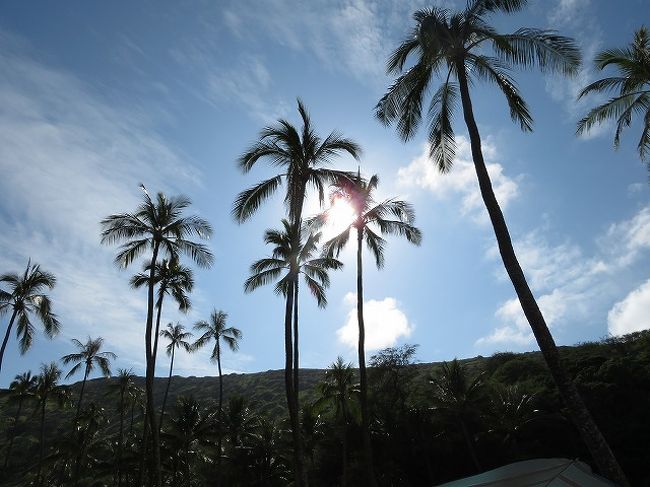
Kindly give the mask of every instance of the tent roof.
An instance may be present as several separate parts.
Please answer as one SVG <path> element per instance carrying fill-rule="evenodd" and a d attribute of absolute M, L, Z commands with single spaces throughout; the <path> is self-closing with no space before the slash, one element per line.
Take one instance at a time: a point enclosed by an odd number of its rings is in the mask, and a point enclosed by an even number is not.
<path fill-rule="evenodd" d="M 470 477 L 465 478 L 443 484 L 438 487 L 481 487 L 485 486 L 500 487 L 572 487 L 576 486 L 585 487 L 615 487 L 611 482 L 593 473 L 588 465 L 580 461 L 560 458 L 552 458 L 550 459 L 534 459 L 514 463 Z"/>

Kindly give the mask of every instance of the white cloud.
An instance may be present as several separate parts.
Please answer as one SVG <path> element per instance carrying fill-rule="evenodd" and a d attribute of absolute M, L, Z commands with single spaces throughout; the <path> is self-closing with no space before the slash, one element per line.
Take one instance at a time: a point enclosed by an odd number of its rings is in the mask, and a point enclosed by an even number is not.
<path fill-rule="evenodd" d="M 628 294 L 622 301 L 616 303 L 608 313 L 608 331 L 613 335 L 621 335 L 637 331 L 645 330 L 650 328 L 650 280 L 648 280 L 636 289 Z"/>
<path fill-rule="evenodd" d="M 468 138 L 464 136 L 457 136 L 455 140 L 457 144 L 456 156 L 452 170 L 447 174 L 441 174 L 429 156 L 429 145 L 424 145 L 422 153 L 407 166 L 398 169 L 398 183 L 404 187 L 415 186 L 429 190 L 435 197 L 443 199 L 458 195 L 461 199 L 461 209 L 463 214 L 468 215 L 478 221 L 487 222 L 487 214 L 480 193 L 471 153 L 471 147 Z M 502 165 L 494 161 L 498 156 L 496 147 L 489 137 L 482 144 L 483 153 L 492 182 L 493 188 L 500 205 L 504 210 L 518 195 L 518 185 L 516 180 L 505 175 Z"/>
<path fill-rule="evenodd" d="M 368 351 L 381 349 L 395 345 L 398 339 L 410 336 L 413 331 L 413 325 L 409 323 L 408 319 L 404 312 L 398 308 L 398 302 L 393 297 L 387 297 L 382 300 L 369 300 L 364 302 L 365 346 Z M 347 293 L 344 299 L 345 304 L 352 307 L 348 313 L 346 323 L 336 331 L 339 342 L 355 348 L 358 343 L 358 325 L 355 293 Z"/>
<path fill-rule="evenodd" d="M 609 228 L 605 236 L 599 239 L 599 244 L 603 252 L 608 255 L 614 266 L 623 267 L 631 264 L 637 260 L 640 256 L 650 248 L 650 206 L 646 206 L 638 211 L 634 217 L 625 221 L 613 224 Z"/>
<path fill-rule="evenodd" d="M 573 24 L 583 16 L 591 4 L 591 0 L 559 0 L 554 8 L 549 11 L 548 18 L 550 24 L 557 25 L 562 25 Z"/>

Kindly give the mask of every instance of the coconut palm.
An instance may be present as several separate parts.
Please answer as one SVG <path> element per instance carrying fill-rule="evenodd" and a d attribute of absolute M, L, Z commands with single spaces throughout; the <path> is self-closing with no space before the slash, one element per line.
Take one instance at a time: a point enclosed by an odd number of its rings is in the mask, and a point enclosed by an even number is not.
<path fill-rule="evenodd" d="M 478 414 L 484 401 L 484 386 L 482 373 L 473 378 L 468 377 L 465 369 L 455 358 L 450 364 L 444 361 L 437 375 L 431 377 L 430 382 L 434 389 L 433 400 L 435 410 L 447 416 L 450 421 L 460 428 L 464 440 L 475 469 L 480 472 L 482 468 L 477 455 L 469 424 Z"/>
<path fill-rule="evenodd" d="M 331 364 L 325 373 L 325 379 L 319 386 L 319 392 L 321 397 L 316 401 L 317 408 L 326 402 L 334 405 L 334 418 L 339 423 L 341 431 L 342 457 L 342 472 L 341 487 L 346 487 L 348 484 L 348 428 L 353 416 L 354 401 L 352 401 L 353 396 L 358 393 L 358 389 L 355 383 L 354 371 L 350 363 L 345 363 L 340 355 L 335 362 Z"/>
<path fill-rule="evenodd" d="M 154 366 L 157 358 L 158 338 L 160 335 L 160 325 L 162 313 L 162 308 L 164 297 L 168 295 L 172 296 L 178 307 L 181 312 L 186 313 L 191 308 L 191 303 L 187 294 L 192 291 L 194 285 L 193 272 L 189 267 L 183 266 L 179 263 L 177 257 L 170 260 L 164 259 L 159 263 L 155 265 L 154 274 L 154 281 L 158 286 L 156 305 L 157 312 L 154 339 L 153 352 Z M 142 287 L 147 286 L 149 281 L 149 264 L 144 266 L 144 272 L 133 276 L 130 282 L 131 286 L 136 289 Z"/>
<path fill-rule="evenodd" d="M 9 395 L 7 401 L 8 402 L 17 404 L 13 424 L 9 431 L 9 442 L 3 467 L 3 470 L 6 470 L 11 454 L 17 427 L 24 403 L 29 400 L 34 398 L 34 389 L 37 383 L 37 377 L 31 375 L 31 370 L 22 374 L 16 375 L 14 379 L 10 384 L 7 392 Z"/>
<path fill-rule="evenodd" d="M 0 371 L 1 371 L 4 354 L 13 325 L 17 321 L 17 335 L 19 342 L 20 353 L 24 354 L 32 345 L 35 330 L 30 315 L 35 315 L 42 322 L 45 335 L 51 338 L 58 334 L 60 330 L 60 324 L 56 316 L 52 311 L 50 298 L 42 292 L 46 289 L 52 289 L 56 283 L 56 279 L 54 275 L 48 272 L 41 270 L 39 265 L 28 262 L 27 267 L 22 275 L 11 273 L 0 275 L 0 284 L 4 284 L 8 290 L 0 290 L 0 317 L 11 310 L 11 315 L 0 351 Z"/>
<path fill-rule="evenodd" d="M 357 159 L 362 151 L 357 143 L 334 131 L 323 139 L 316 134 L 307 111 L 302 101 L 298 99 L 298 110 L 302 120 L 302 129 L 299 130 L 286 120 L 280 119 L 275 125 L 266 127 L 260 132 L 259 139 L 240 156 L 237 162 L 241 170 L 247 174 L 259 160 L 264 159 L 273 165 L 281 167 L 283 172 L 240 193 L 234 203 L 232 213 L 236 220 L 241 223 L 249 219 L 262 204 L 285 182 L 286 188 L 284 200 L 289 221 L 300 229 L 302 224 L 302 214 L 308 187 L 313 187 L 317 192 L 321 205 L 324 200 L 326 186 L 342 178 L 350 178 L 350 173 L 332 169 L 328 167 L 334 157 L 346 152 Z M 294 445 L 294 461 L 296 484 L 299 487 L 306 479 L 302 463 L 298 411 L 298 391 L 292 371 L 294 360 L 292 356 L 298 349 L 297 340 L 292 337 L 291 323 L 293 292 L 289 292 L 285 317 L 285 385 Z M 296 238 L 300 238 L 300 230 L 296 234 Z M 296 280 L 296 275 L 289 285 Z"/>
<path fill-rule="evenodd" d="M 166 354 L 171 357 L 170 364 L 169 375 L 161 409 L 160 424 L 160 429 L 162 429 L 166 404 L 171 383 L 176 349 L 183 348 L 186 352 L 190 353 L 194 352 L 192 346 L 188 340 L 193 336 L 191 332 L 186 332 L 184 327 L 179 322 L 175 325 L 168 322 L 167 329 L 160 332 L 161 336 L 169 341 L 169 342 L 166 348 Z"/>
<path fill-rule="evenodd" d="M 108 351 L 101 351 L 104 340 L 101 336 L 95 339 L 88 338 L 85 344 L 76 339 L 72 339 L 72 342 L 79 352 L 66 355 L 62 358 L 63 365 L 67 365 L 73 363 L 75 364 L 66 375 L 66 380 L 76 374 L 83 366 L 84 374 L 76 410 L 75 419 L 79 416 L 86 382 L 89 375 L 94 369 L 97 366 L 105 377 L 110 377 L 111 373 L 110 366 L 110 361 L 117 358 L 115 353 Z"/>
<path fill-rule="evenodd" d="M 208 267 L 212 264 L 213 256 L 206 246 L 188 239 L 195 236 L 206 240 L 212 233 L 212 228 L 207 221 L 197 216 L 183 216 L 184 211 L 192 204 L 189 199 L 183 196 L 169 198 L 162 193 L 158 193 L 155 202 L 151 199 L 142 185 L 145 195 L 144 200 L 134 213 L 126 213 L 110 215 L 101 222 L 102 228 L 101 239 L 102 243 L 109 244 L 123 242 L 114 262 L 124 269 L 149 250 L 149 277 L 147 295 L 147 313 L 145 327 L 145 348 L 146 370 L 145 384 L 146 396 L 146 410 L 152 437 L 152 447 L 154 466 L 154 486 L 159 487 L 161 482 L 160 446 L 156 417 L 154 413 L 153 392 L 153 382 L 155 370 L 155 359 L 153 351 L 153 327 L 155 272 L 159 257 L 177 258 L 181 254 L 187 255 L 201 267 Z"/>
<path fill-rule="evenodd" d="M 614 139 L 614 147 L 619 148 L 621 131 L 631 124 L 633 115 L 637 114 L 643 117 L 643 126 L 641 136 L 637 148 L 642 161 L 646 161 L 650 147 L 650 31 L 643 25 L 635 32 L 633 41 L 629 47 L 622 49 L 608 49 L 597 54 L 595 58 L 595 64 L 598 69 L 603 70 L 610 65 L 617 69 L 616 76 L 607 77 L 594 82 L 582 89 L 577 98 L 581 98 L 592 92 L 609 93 L 615 90 L 615 95 L 607 101 L 594 108 L 578 123 L 577 132 L 579 134 L 589 131 L 592 127 L 610 119 L 616 121 L 616 127 Z M 648 167 L 650 171 L 650 160 Z"/>
<path fill-rule="evenodd" d="M 194 324 L 194 330 L 203 334 L 192 345 L 192 350 L 198 350 L 212 341 L 214 342 L 213 349 L 211 355 L 211 361 L 216 362 L 218 368 L 219 380 L 218 422 L 221 426 L 223 399 L 223 381 L 221 363 L 221 345 L 222 341 L 227 345 L 230 350 L 235 351 L 239 350 L 239 341 L 242 337 L 241 331 L 234 327 L 226 327 L 227 315 L 224 311 L 214 309 L 210 317 L 209 321 L 202 320 Z M 219 476 L 221 475 L 222 436 L 220 433 L 218 441 L 218 457 L 217 457 Z"/>
<path fill-rule="evenodd" d="M 532 131 L 532 118 L 526 103 L 520 94 L 510 72 L 513 67 L 531 68 L 537 66 L 544 70 L 573 76 L 580 64 L 580 54 L 573 40 L 552 31 L 522 28 L 510 34 L 501 34 L 487 22 L 492 13 L 516 13 L 527 4 L 527 0 L 469 0 L 465 9 L 459 12 L 433 7 L 417 11 L 414 15 L 416 25 L 411 34 L 391 55 L 387 64 L 387 71 L 398 76 L 376 107 L 376 116 L 386 125 L 395 124 L 399 135 L 405 142 L 413 137 L 422 119 L 422 107 L 434 77 L 440 76 L 442 83 L 435 91 L 427 111 L 430 155 L 441 172 L 451 171 L 455 153 L 455 142 L 452 119 L 459 95 L 464 118 L 469 133 L 472 155 L 481 194 L 494 230 L 501 256 L 524 312 L 557 385 L 572 417 L 600 470 L 614 481 L 628 484 L 609 447 L 590 415 L 572 381 L 562 366 L 556 346 L 517 259 L 503 214 L 497 201 L 483 157 L 480 136 L 474 115 L 470 93 L 470 84 L 480 81 L 494 83 L 505 96 L 512 119 L 525 131 Z M 405 70 L 406 63 L 413 55 L 415 63 Z"/>
<path fill-rule="evenodd" d="M 42 485 L 42 468 L 45 450 L 45 414 L 46 408 L 50 400 L 55 400 L 61 407 L 69 398 L 67 392 L 59 386 L 59 381 L 62 373 L 56 363 L 54 362 L 48 364 L 41 364 L 40 373 L 37 377 L 37 382 L 33 393 L 37 403 L 37 409 L 40 413 L 39 454 L 37 480 L 35 485 Z"/>
<path fill-rule="evenodd" d="M 119 369 L 116 377 L 116 381 L 110 384 L 110 389 L 119 395 L 119 407 L 120 420 L 117 450 L 117 469 L 118 487 L 121 487 L 122 483 L 122 463 L 124 440 L 124 416 L 127 404 L 129 393 L 134 387 L 134 380 L 135 376 L 131 369 Z"/>
<path fill-rule="evenodd" d="M 359 336 L 358 341 L 358 352 L 360 383 L 360 394 L 362 425 L 364 437 L 364 451 L 368 478 L 372 485 L 376 485 L 372 463 L 372 453 L 370 439 L 366 364 L 365 359 L 365 330 L 363 310 L 363 266 L 362 253 L 364 240 L 375 259 L 377 268 L 382 268 L 384 264 L 384 250 L 386 241 L 379 234 L 395 235 L 402 236 L 415 245 L 419 245 L 421 241 L 421 233 L 413 224 L 416 216 L 411 205 L 405 201 L 390 199 L 377 203 L 372 196 L 379 183 L 377 175 L 372 176 L 369 181 L 364 181 L 358 173 L 354 181 L 342 181 L 337 185 L 338 196 L 346 198 L 354 209 L 356 215 L 354 221 L 342 232 L 324 244 L 326 256 L 338 256 L 349 240 L 351 232 L 356 230 L 357 250 L 357 312 Z M 326 212 L 314 223 L 322 223 L 327 216 Z"/>

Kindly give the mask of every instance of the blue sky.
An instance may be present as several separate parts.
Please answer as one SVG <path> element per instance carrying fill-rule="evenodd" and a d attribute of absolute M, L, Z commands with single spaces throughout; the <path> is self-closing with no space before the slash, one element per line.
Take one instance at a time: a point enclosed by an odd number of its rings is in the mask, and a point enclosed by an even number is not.
<path fill-rule="evenodd" d="M 59 277 L 51 296 L 64 329 L 52 342 L 39 333 L 32 349 L 21 358 L 15 341 L 10 342 L 0 382 L 5 386 L 15 374 L 71 352 L 70 339 L 101 335 L 119 358 L 116 365 L 143 373 L 144 294 L 128 289 L 128 279 L 139 267 L 122 272 L 111 263 L 116 249 L 99 245 L 99 220 L 109 214 L 134 209 L 140 197 L 140 181 L 150 190 L 191 196 L 194 211 L 213 223 L 215 264 L 211 270 L 197 270 L 193 310 L 185 317 L 166 307 L 164 322 L 179 320 L 188 326 L 208 316 L 213 307 L 224 310 L 244 335 L 240 352 L 225 354 L 224 365 L 228 371 L 250 372 L 283 367 L 282 302 L 269 287 L 245 296 L 242 288 L 251 262 L 268 254 L 262 239 L 264 229 L 278 226 L 283 211 L 280 194 L 247 224 L 235 225 L 229 213 L 235 194 L 273 172 L 262 164 L 243 176 L 234 162 L 263 126 L 283 116 L 298 124 L 295 97 L 302 97 L 320 134 L 338 129 L 363 146 L 362 172 L 380 175 L 380 196 L 402 196 L 414 203 L 424 238 L 421 248 L 391 239 L 382 272 L 366 265 L 366 305 L 369 352 L 392 344 L 419 343 L 418 360 L 432 361 L 536 348 L 495 249 L 493 234 L 478 194 L 462 119 L 457 116 L 458 158 L 451 174 L 439 176 L 426 158 L 425 132 L 405 144 L 372 117 L 372 108 L 391 81 L 382 71 L 386 57 L 412 27 L 411 14 L 425 2 L 370 1 L 140 2 L 4 2 L 0 8 L 0 194 L 0 271 L 22 271 L 29 257 Z M 577 78 L 568 80 L 527 71 L 516 76 L 535 118 L 535 132 L 524 135 L 511 123 L 503 99 L 492 87 L 476 86 L 472 94 L 487 161 L 521 261 L 557 342 L 564 345 L 650 327 L 650 192 L 648 174 L 634 151 L 640 127 L 630 127 L 618 152 L 612 149 L 612 127 L 606 125 L 579 139 L 574 135 L 575 123 L 598 98 L 575 102 L 576 91 L 596 77 L 589 62 L 600 49 L 628 44 L 634 30 L 650 20 L 643 1 L 552 0 L 534 3 L 517 16 L 493 18 L 503 32 L 526 26 L 555 28 L 579 41 L 586 61 Z M 309 295 L 301 300 L 301 355 L 303 367 L 325 367 L 340 354 L 354 363 L 354 265 L 350 249 L 342 255 L 346 268 L 332 276 L 328 309 L 319 311 Z M 183 375 L 215 375 L 206 352 L 177 358 L 176 372 Z M 356 170 L 356 161 L 342 156 L 336 167 Z M 161 358 L 157 372 L 164 375 L 168 359 Z"/>

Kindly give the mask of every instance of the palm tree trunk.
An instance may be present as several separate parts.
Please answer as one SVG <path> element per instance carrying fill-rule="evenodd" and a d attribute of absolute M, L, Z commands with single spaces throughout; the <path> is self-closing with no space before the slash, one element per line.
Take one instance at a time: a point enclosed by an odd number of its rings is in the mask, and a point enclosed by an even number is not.
<path fill-rule="evenodd" d="M 172 377 L 173 368 L 175 352 L 175 347 L 172 347 L 172 351 L 171 358 L 168 380 L 162 405 L 159 426 L 159 428 L 161 431 L 164 418 L 165 410 Z"/>
<path fill-rule="evenodd" d="M 362 260 L 362 246 L 363 230 L 357 227 L 357 310 L 359 337 L 358 338 L 358 353 L 360 384 L 360 395 L 363 441 L 364 453 L 369 486 L 376 487 L 377 483 L 374 473 L 369 423 L 369 413 L 367 399 L 367 379 L 365 359 L 365 328 L 363 312 L 363 286 L 362 275 L 363 271 Z"/>
<path fill-rule="evenodd" d="M 603 475 L 622 486 L 630 485 L 614 455 L 583 401 L 576 387 L 562 366 L 558 350 L 542 314 L 525 278 L 523 271 L 517 259 L 503 214 L 494 193 L 489 175 L 482 154 L 480 135 L 474 118 L 465 67 L 462 61 L 458 61 L 457 68 L 464 118 L 469 133 L 472 155 L 482 197 L 491 221 L 504 265 L 541 351 L 572 419 L 598 468 Z"/>
<path fill-rule="evenodd" d="M 2 364 L 5 351 L 15 319 L 18 311 L 15 307 L 9 322 L 5 336 L 3 340 L 2 345 L 0 348 L 0 373 L 2 369 Z"/>
<path fill-rule="evenodd" d="M 150 425 L 151 442 L 153 458 L 153 474 L 152 478 L 154 487 L 160 487 L 161 483 L 161 470 L 160 447 L 159 437 L 154 408 L 153 386 L 155 371 L 155 357 L 153 356 L 152 343 L 154 300 L 154 276 L 155 266 L 159 249 L 159 245 L 157 242 L 154 247 L 150 267 L 150 272 L 148 290 L 148 297 L 147 316 L 145 334 L 146 377 L 145 380 L 146 402 L 146 410 Z M 147 447 L 143 444 L 143 456 Z"/>
<path fill-rule="evenodd" d="M 294 282 L 293 325 L 293 397 L 294 403 L 293 407 L 297 418 L 297 422 L 299 430 L 298 441 L 298 451 L 302 468 L 301 472 L 303 484 L 308 487 L 308 480 L 307 473 L 304 467 L 303 454 L 302 431 L 300 427 L 300 416 L 299 395 L 300 391 L 299 386 L 299 333 L 298 306 L 299 288 L 298 275 L 296 275 Z"/>
<path fill-rule="evenodd" d="M 216 335 L 216 338 L 217 361 L 219 378 L 219 392 L 218 415 L 218 422 L 220 430 L 218 438 L 217 463 L 217 487 L 221 487 L 222 472 L 221 468 L 222 462 L 222 440 L 223 434 L 222 421 L 223 399 L 223 381 L 220 357 L 220 343 L 221 337 Z"/>
<path fill-rule="evenodd" d="M 90 366 L 86 365 L 84 376 L 81 387 L 80 394 L 74 420 L 75 426 L 78 419 L 80 412 L 85 386 L 86 381 L 89 374 L 89 367 Z"/>
<path fill-rule="evenodd" d="M 122 487 L 122 468 L 123 446 L 124 417 L 124 405 L 125 388 L 122 388 L 120 395 L 120 418 L 119 435 L 118 452 L 117 463 L 118 483 L 118 487 Z"/>
<path fill-rule="evenodd" d="M 46 399 L 44 399 L 41 408 L 41 425 L 40 429 L 39 450 L 39 457 L 37 479 L 37 485 L 41 486 L 42 482 L 41 476 L 42 474 L 42 466 L 44 455 L 44 425 L 45 413 Z"/>
<path fill-rule="evenodd" d="M 292 327 L 292 317 L 294 293 L 293 288 L 293 280 L 291 280 L 287 291 L 285 311 L 284 336 L 285 340 L 285 389 L 290 422 L 292 431 L 292 436 L 294 449 L 293 453 L 294 461 L 294 480 L 296 487 L 301 487 L 301 460 L 299 456 L 299 427 L 295 410 L 293 398 L 294 393 L 292 368 L 293 364 Z"/>
<path fill-rule="evenodd" d="M 153 349 L 153 353 L 154 371 L 155 369 L 155 365 L 157 358 L 158 343 L 160 330 L 160 326 L 162 310 L 163 299 L 164 295 L 161 294 L 158 299 L 156 304 L 157 312 L 155 332 L 154 339 Z"/>
<path fill-rule="evenodd" d="M 22 408 L 23 403 L 24 399 L 21 397 L 19 400 L 17 409 L 14 420 L 13 428 L 11 429 L 11 433 L 8 448 L 7 450 L 3 467 L 3 470 L 6 470 L 10 458 L 13 445 L 16 433 L 16 429 Z"/>

